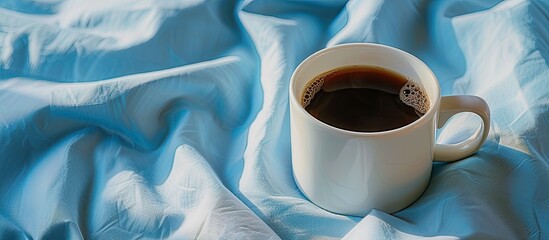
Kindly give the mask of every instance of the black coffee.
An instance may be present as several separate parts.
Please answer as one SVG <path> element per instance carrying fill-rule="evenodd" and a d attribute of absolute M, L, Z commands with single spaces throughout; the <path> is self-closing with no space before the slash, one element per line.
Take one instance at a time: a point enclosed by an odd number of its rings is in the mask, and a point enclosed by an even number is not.
<path fill-rule="evenodd" d="M 341 129 L 363 132 L 375 132 L 395 129 L 411 123 L 420 118 L 428 107 L 428 100 L 421 87 L 399 74 L 386 69 L 370 66 L 350 66 L 333 70 L 318 76 L 310 82 L 302 97 L 302 104 L 311 115 L 323 122 Z"/>

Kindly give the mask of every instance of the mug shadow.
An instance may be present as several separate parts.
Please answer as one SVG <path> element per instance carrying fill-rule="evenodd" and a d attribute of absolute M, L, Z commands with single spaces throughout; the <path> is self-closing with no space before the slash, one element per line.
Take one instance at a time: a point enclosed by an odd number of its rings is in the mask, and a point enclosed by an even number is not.
<path fill-rule="evenodd" d="M 456 236 L 460 238 L 467 238 L 484 239 L 496 236 L 504 238 L 511 236 L 518 238 L 541 236 L 539 223 L 544 215 L 535 215 L 537 211 L 548 211 L 543 202 L 549 197 L 548 193 L 539 192 L 543 183 L 549 182 L 549 177 L 545 174 L 549 169 L 545 162 L 530 155 L 492 142 L 487 142 L 484 148 L 475 155 L 454 163 L 434 163 L 430 184 L 421 197 L 409 207 L 392 215 L 381 212 L 374 211 L 370 213 L 401 231 L 420 236 Z M 494 229 L 502 230 L 495 233 Z"/>

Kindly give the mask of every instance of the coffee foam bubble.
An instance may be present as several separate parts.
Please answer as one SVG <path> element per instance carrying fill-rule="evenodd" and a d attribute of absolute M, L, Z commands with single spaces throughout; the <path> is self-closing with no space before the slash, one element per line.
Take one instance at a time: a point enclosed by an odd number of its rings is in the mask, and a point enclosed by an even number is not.
<path fill-rule="evenodd" d="M 324 74 L 322 75 L 317 77 L 311 81 L 307 83 L 307 85 L 301 97 L 301 104 L 304 108 L 308 106 L 309 105 L 311 100 L 314 98 L 315 94 L 319 92 L 323 86 L 325 77 L 330 74 Z"/>
<path fill-rule="evenodd" d="M 406 84 L 400 89 L 399 96 L 400 100 L 407 105 L 415 109 L 415 111 L 422 115 L 426 113 L 430 106 L 430 102 L 428 97 L 425 92 L 424 88 L 420 85 L 410 80 L 408 80 Z"/>

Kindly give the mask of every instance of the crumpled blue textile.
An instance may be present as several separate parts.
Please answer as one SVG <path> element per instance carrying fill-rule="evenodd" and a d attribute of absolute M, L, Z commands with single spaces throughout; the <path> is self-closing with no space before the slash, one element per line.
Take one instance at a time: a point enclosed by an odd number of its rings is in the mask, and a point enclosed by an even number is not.
<path fill-rule="evenodd" d="M 481 1 L 473 0 L 444 1 L 412 0 L 291 1 L 119 0 L 2 0 L 0 4 L 0 239 L 401 239 L 549 239 L 549 2 L 544 0 Z M 305 57 L 325 47 L 349 42 L 377 42 L 405 50 L 424 60 L 439 78 L 443 95 L 472 94 L 485 98 L 492 110 L 492 128 L 487 142 L 477 154 L 455 163 L 435 163 L 430 183 L 424 194 L 408 208 L 393 214 L 374 210 L 364 218 L 337 215 L 326 211 L 309 202 L 297 189 L 291 170 L 288 105 L 288 83 L 293 70 Z M 477 129 L 479 119 L 464 113 L 453 118 L 438 134 L 438 142 L 453 143 L 468 137 Z"/>

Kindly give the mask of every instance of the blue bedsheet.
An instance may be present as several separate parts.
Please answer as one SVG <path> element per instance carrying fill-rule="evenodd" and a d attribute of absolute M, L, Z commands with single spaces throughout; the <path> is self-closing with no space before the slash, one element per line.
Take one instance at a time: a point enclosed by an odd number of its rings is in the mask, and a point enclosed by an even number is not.
<path fill-rule="evenodd" d="M 440 239 L 549 239 L 549 0 L 394 1 L 390 0 L 334 1 L 304 1 L 100 0 L 1 0 L 0 5 L 0 239 L 312 239 L 418 239 L 428 237 Z M 430 184 L 421 198 L 404 210 L 390 214 L 374 210 L 364 218 L 337 215 L 323 210 L 306 200 L 296 186 L 291 171 L 288 105 L 288 84 L 292 71 L 307 56 L 325 47 L 347 42 L 377 42 L 404 49 L 424 60 L 439 77 L 443 95 L 472 94 L 485 98 L 492 109 L 492 128 L 487 142 L 478 153 L 462 161 L 448 164 L 435 163 Z M 438 134 L 440 142 L 451 143 L 467 138 L 476 128 L 479 120 L 467 114 L 459 114 Z"/>

